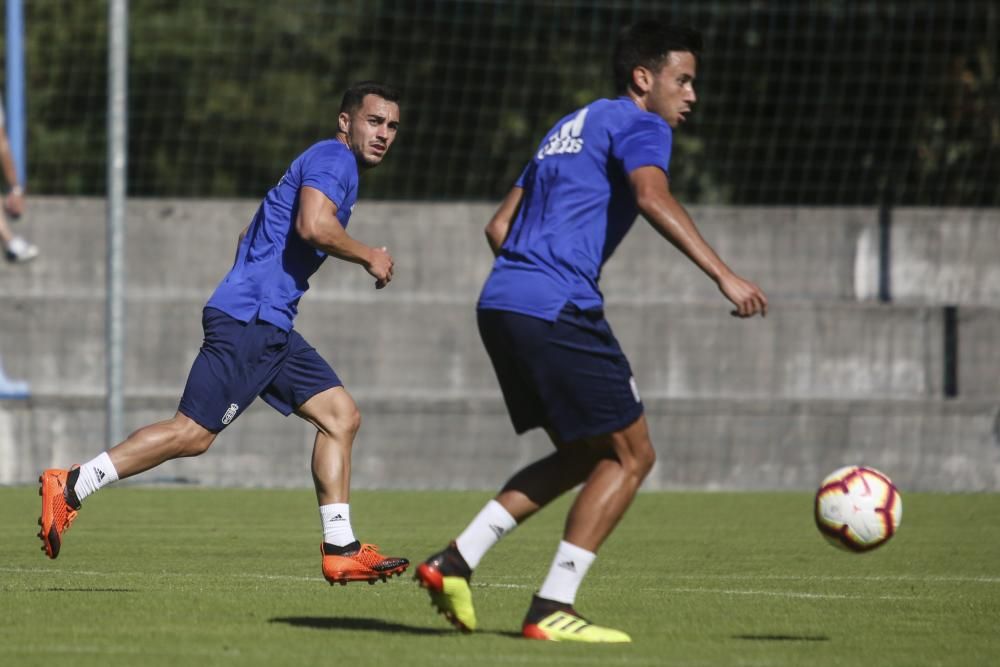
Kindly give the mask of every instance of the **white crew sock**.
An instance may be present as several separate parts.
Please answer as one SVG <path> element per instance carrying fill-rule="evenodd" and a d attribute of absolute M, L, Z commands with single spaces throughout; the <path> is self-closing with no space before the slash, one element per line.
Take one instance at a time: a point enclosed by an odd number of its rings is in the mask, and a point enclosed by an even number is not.
<path fill-rule="evenodd" d="M 323 505 L 319 507 L 324 537 L 324 542 L 341 547 L 346 546 L 356 541 L 351 524 L 349 504 L 345 503 L 335 503 L 333 504 Z"/>
<path fill-rule="evenodd" d="M 491 548 L 503 537 L 516 528 L 517 522 L 503 506 L 495 500 L 490 500 L 456 540 L 456 547 L 471 569 L 475 569 L 487 551 Z"/>
<path fill-rule="evenodd" d="M 79 475 L 74 490 L 77 497 L 80 501 L 104 487 L 118 480 L 119 476 L 107 452 L 103 452 L 90 461 L 81 465 Z"/>
<path fill-rule="evenodd" d="M 8 251 L 16 255 L 22 253 L 27 248 L 28 244 L 21 236 L 14 236 L 11 240 L 7 248 Z"/>
<path fill-rule="evenodd" d="M 591 565 L 596 558 L 596 554 L 565 541 L 561 541 L 552 563 L 548 574 L 538 594 L 539 597 L 571 605 L 574 604 L 578 588 Z"/>

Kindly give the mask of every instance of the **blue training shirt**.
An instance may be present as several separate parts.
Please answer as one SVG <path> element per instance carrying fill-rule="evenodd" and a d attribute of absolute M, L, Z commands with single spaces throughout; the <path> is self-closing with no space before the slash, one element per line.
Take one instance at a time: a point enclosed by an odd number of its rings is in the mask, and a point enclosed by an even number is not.
<path fill-rule="evenodd" d="M 326 253 L 308 244 L 296 233 L 294 225 L 299 205 L 299 190 L 306 185 L 323 192 L 337 207 L 336 218 L 345 229 L 357 198 L 358 186 L 358 170 L 355 156 L 345 144 L 337 140 L 325 140 L 313 145 L 295 159 L 279 182 L 266 195 L 239 246 L 235 263 L 209 299 L 207 306 L 219 309 L 237 320 L 248 322 L 256 316 L 287 331 L 292 328 L 300 299 L 309 286 L 308 279 L 326 259 Z"/>
<path fill-rule="evenodd" d="M 545 137 L 531 162 L 527 165 L 516 184 L 524 189 L 522 203 L 480 296 L 477 308 L 512 311 L 553 321 L 568 302 L 584 310 L 603 307 L 603 299 L 598 286 L 601 269 L 631 227 L 639 212 L 627 176 L 636 168 L 655 165 L 667 173 L 671 151 L 672 129 L 659 115 L 641 110 L 629 97 L 598 100 L 561 119 Z"/>

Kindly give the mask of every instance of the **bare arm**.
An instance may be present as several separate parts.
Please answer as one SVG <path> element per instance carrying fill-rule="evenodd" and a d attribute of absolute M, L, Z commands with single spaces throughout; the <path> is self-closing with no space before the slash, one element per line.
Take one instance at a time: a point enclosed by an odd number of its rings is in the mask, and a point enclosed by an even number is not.
<path fill-rule="evenodd" d="M 485 228 L 485 233 L 488 242 L 495 256 L 499 254 L 501 248 L 508 235 L 512 222 L 518 211 L 523 197 L 524 192 L 522 188 L 515 186 L 509 192 Z"/>
<path fill-rule="evenodd" d="M 0 165 L 6 182 L 10 189 L 4 201 L 4 207 L 13 216 L 22 215 L 24 206 L 22 186 L 18 183 L 16 170 L 7 134 L 4 128 L 0 125 Z"/>
<path fill-rule="evenodd" d="M 732 272 L 701 235 L 687 211 L 671 194 L 667 175 L 659 167 L 645 166 L 631 171 L 629 178 L 640 210 L 656 231 L 673 244 L 710 277 L 715 281 L 725 297 L 735 305 L 736 309 L 732 314 L 742 317 L 750 317 L 759 313 L 766 317 L 767 297 L 757 285 L 738 276 Z"/>
<path fill-rule="evenodd" d="M 298 214 L 295 223 L 295 230 L 304 241 L 328 254 L 349 262 L 359 264 L 376 279 L 376 288 L 381 289 L 391 281 L 393 273 L 393 259 L 384 247 L 375 249 L 351 238 L 336 217 L 337 207 L 320 191 L 305 185 L 300 189 Z"/>
<path fill-rule="evenodd" d="M 239 234 L 237 242 L 236 255 L 234 258 L 234 264 L 238 261 L 239 255 L 239 249 L 249 229 L 251 223 L 248 223 L 242 230 Z"/>

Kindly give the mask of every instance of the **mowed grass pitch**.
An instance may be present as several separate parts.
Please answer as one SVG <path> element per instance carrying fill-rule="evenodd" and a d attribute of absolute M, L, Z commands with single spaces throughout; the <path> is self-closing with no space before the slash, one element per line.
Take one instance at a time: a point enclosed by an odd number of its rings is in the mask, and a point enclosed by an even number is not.
<path fill-rule="evenodd" d="M 579 593 L 578 608 L 593 619 L 629 631 L 635 643 L 623 646 L 549 644 L 518 639 L 518 629 L 528 601 L 545 574 L 559 536 L 568 498 L 527 522 L 488 555 L 473 580 L 481 631 L 461 636 L 431 611 L 426 595 L 407 575 L 384 583 L 329 587 L 319 574 L 319 521 L 311 491 L 129 487 L 109 488 L 88 501 L 56 561 L 46 559 L 35 536 L 38 501 L 35 488 L 0 488 L 0 665 L 321 665 L 609 665 L 746 666 L 857 665 L 992 665 L 1000 660 L 1000 495 L 904 494 L 905 514 L 900 534 L 882 550 L 858 556 L 828 546 L 812 525 L 809 493 L 642 493 L 601 554 Z M 362 537 L 417 562 L 452 538 L 489 496 L 483 492 L 355 492 L 351 516 Z"/>

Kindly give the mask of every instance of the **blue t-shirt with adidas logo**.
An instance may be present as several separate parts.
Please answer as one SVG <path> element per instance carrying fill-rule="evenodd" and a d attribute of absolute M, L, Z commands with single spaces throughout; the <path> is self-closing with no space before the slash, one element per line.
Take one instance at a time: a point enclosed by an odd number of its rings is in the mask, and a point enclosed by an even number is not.
<path fill-rule="evenodd" d="M 584 310 L 603 307 L 603 299 L 598 286 L 601 269 L 631 227 L 639 212 L 627 176 L 641 166 L 657 166 L 667 173 L 671 151 L 672 130 L 658 115 L 641 110 L 628 96 L 612 100 L 600 99 L 561 119 L 547 135 L 516 183 L 525 190 L 521 206 L 481 293 L 477 308 L 511 311 L 553 321 L 568 302 Z"/>
<path fill-rule="evenodd" d="M 308 280 L 328 256 L 300 238 L 293 227 L 299 208 L 299 190 L 306 185 L 323 192 L 337 207 L 336 218 L 345 229 L 358 195 L 358 170 L 355 156 L 345 144 L 337 140 L 325 140 L 311 146 L 294 161 L 279 182 L 269 191 L 255 215 L 238 249 L 236 261 L 209 300 L 206 307 L 216 308 L 238 320 L 247 322 L 256 316 L 286 331 L 292 329 L 300 298 L 309 287 Z"/>

